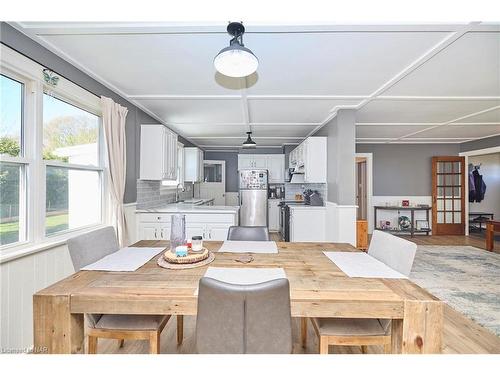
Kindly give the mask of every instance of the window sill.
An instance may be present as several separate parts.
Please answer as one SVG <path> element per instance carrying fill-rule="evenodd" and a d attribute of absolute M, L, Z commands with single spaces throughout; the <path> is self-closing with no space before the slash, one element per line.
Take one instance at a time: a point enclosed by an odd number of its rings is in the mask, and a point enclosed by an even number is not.
<path fill-rule="evenodd" d="M 69 238 L 95 230 L 107 226 L 104 224 L 100 224 L 92 227 L 87 227 L 83 229 L 72 231 L 56 237 L 52 237 L 42 242 L 36 243 L 26 243 L 0 250 L 0 264 L 6 263 L 17 259 L 53 248 L 64 245 Z"/>

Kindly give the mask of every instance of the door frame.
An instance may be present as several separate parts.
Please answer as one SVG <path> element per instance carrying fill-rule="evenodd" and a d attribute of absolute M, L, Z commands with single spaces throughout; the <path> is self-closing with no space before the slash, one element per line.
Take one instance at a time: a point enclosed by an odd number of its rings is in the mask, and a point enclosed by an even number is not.
<path fill-rule="evenodd" d="M 374 218 L 372 201 L 373 199 L 373 153 L 355 153 L 355 158 L 358 157 L 366 158 L 366 181 L 367 185 L 366 189 L 367 197 L 366 199 L 367 209 L 368 233 L 372 233 L 374 229 Z M 357 168 L 356 162 L 353 167 Z"/>
<path fill-rule="evenodd" d="M 469 156 L 476 156 L 485 155 L 493 153 L 500 153 L 500 146 L 495 146 L 497 147 L 492 147 L 483 149 L 473 150 L 459 153 L 459 156 L 465 156 L 465 164 L 468 168 L 469 160 Z M 465 207 L 466 222 L 465 231 L 465 235 L 469 236 L 469 219 L 468 221 L 469 215 L 469 180 L 470 179 L 466 178 L 465 185 L 465 200 L 466 198 Z"/>
<path fill-rule="evenodd" d="M 444 233 L 438 233 L 438 225 L 459 225 L 456 223 L 446 223 L 446 222 L 438 224 L 437 220 L 438 210 L 437 212 L 438 176 L 438 172 L 437 168 L 439 162 L 456 162 L 457 157 L 458 158 L 464 159 L 459 161 L 461 164 L 461 180 L 460 187 L 462 188 L 461 199 L 461 223 L 463 226 L 463 233 L 445 233 L 443 234 L 460 235 L 465 235 L 466 222 L 468 218 L 466 215 L 466 208 L 468 199 L 465 194 L 467 175 L 465 157 L 458 155 L 446 155 L 442 156 L 433 156 L 431 160 L 432 178 L 431 186 L 432 192 L 432 207 L 431 211 L 432 229 L 432 235 L 441 235 Z M 446 197 L 446 189 L 444 189 L 444 197 Z M 445 200 L 442 205 L 446 205 L 446 199 Z M 446 187 L 446 183 L 442 186 Z M 445 212 L 448 211 L 444 207 Z M 445 213 L 442 214 L 446 217 Z M 452 211 L 452 217 L 454 214 Z"/>
<path fill-rule="evenodd" d="M 201 190 L 203 185 L 207 186 L 208 187 L 213 187 L 216 185 L 222 185 L 224 193 L 223 194 L 224 201 L 225 201 L 226 193 L 226 161 L 224 160 L 203 160 L 203 181 L 201 182 L 199 187 L 200 195 L 201 197 Z M 204 170 L 205 164 L 221 164 L 222 166 L 222 182 L 205 182 L 204 179 Z"/>

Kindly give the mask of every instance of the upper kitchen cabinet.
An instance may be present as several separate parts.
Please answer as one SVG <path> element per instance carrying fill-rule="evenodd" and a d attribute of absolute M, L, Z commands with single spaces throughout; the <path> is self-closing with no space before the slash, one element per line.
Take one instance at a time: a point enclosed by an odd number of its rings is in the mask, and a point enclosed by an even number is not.
<path fill-rule="evenodd" d="M 140 180 L 176 180 L 178 171 L 178 157 L 177 150 L 178 136 L 166 127 L 162 125 L 141 125 L 141 135 L 140 140 L 141 144 L 140 153 Z"/>
<path fill-rule="evenodd" d="M 284 183 L 284 179 L 285 161 L 283 154 L 238 154 L 238 169 L 267 169 L 269 173 L 268 178 L 269 176 L 268 183 Z"/>
<path fill-rule="evenodd" d="M 304 174 L 304 182 L 309 183 L 327 183 L 327 137 L 310 137 L 305 140 L 293 150 L 290 152 L 289 161 L 289 167 L 294 168 L 296 172 Z"/>
<path fill-rule="evenodd" d="M 184 181 L 189 182 L 203 182 L 203 151 L 196 147 L 185 147 L 184 150 L 185 176 Z"/>

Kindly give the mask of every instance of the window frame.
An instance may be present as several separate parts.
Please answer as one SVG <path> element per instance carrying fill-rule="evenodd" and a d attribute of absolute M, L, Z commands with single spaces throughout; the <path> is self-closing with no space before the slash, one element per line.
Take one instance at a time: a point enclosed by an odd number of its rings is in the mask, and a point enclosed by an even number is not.
<path fill-rule="evenodd" d="M 23 246 L 29 243 L 31 238 L 29 230 L 30 229 L 28 212 L 29 208 L 28 182 L 33 160 L 31 152 L 27 146 L 26 122 L 29 117 L 28 109 L 29 105 L 27 92 L 30 85 L 30 81 L 16 72 L 10 69 L 2 67 L 0 74 L 9 79 L 13 80 L 22 84 L 22 91 L 21 95 L 22 99 L 21 116 L 20 147 L 20 155 L 17 156 L 5 155 L 0 156 L 0 161 L 4 163 L 16 165 L 20 167 L 19 196 L 19 240 L 15 242 L 3 245 L 0 245 L 0 249 Z"/>
<path fill-rule="evenodd" d="M 25 235 L 24 241 L 17 242 L 0 246 L 0 262 L 5 258 L 19 254 L 28 253 L 46 248 L 52 244 L 56 245 L 75 235 L 106 225 L 109 220 L 108 180 L 107 163 L 100 98 L 61 76 L 56 88 L 46 85 L 43 79 L 42 71 L 45 67 L 33 61 L 4 45 L 0 45 L 0 73 L 24 84 L 23 96 L 24 100 L 23 110 L 22 143 L 21 147 L 23 151 L 19 157 L 0 156 L 0 161 L 24 165 L 24 179 L 22 189 L 25 199 L 24 215 Z M 45 92 L 69 104 L 91 113 L 99 117 L 98 166 L 92 166 L 64 163 L 56 161 L 43 160 L 43 96 Z M 45 235 L 46 193 L 46 166 L 51 166 L 72 169 L 98 171 L 100 184 L 100 222 L 98 223 L 62 231 L 49 235 Z"/>
<path fill-rule="evenodd" d="M 44 95 L 49 95 L 70 105 L 97 116 L 99 120 L 98 145 L 98 166 L 79 164 L 67 163 L 59 161 L 47 160 L 43 159 L 43 111 L 42 114 L 42 123 L 41 125 L 42 147 L 39 153 L 43 163 L 44 194 L 43 227 L 43 236 L 47 239 L 55 238 L 65 234 L 69 234 L 100 225 L 104 222 L 104 204 L 105 200 L 104 189 L 104 166 L 105 160 L 104 155 L 105 151 L 104 144 L 104 134 L 102 120 L 102 116 L 94 111 L 88 109 L 74 102 L 72 98 L 67 97 L 58 91 L 54 91 L 44 86 L 42 97 L 42 103 Z M 82 226 L 77 228 L 67 229 L 51 234 L 46 234 L 46 177 L 47 167 L 55 167 L 70 170 L 77 170 L 94 171 L 98 173 L 100 190 L 101 190 L 99 205 L 100 207 L 100 219 L 99 223 Z"/>

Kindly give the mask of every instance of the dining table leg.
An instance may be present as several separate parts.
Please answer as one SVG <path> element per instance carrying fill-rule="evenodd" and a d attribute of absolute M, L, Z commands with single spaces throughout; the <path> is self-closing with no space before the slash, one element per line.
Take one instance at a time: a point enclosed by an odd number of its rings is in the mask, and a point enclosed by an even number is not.
<path fill-rule="evenodd" d="M 401 330 L 401 353 L 406 354 L 437 354 L 442 352 L 442 345 L 444 310 L 444 305 L 442 301 L 405 301 L 404 312 L 404 316 L 401 324 L 397 322 L 394 334 L 399 335 Z M 398 344 L 396 338 L 395 343 L 397 349 Z"/>
<path fill-rule="evenodd" d="M 84 349 L 84 314 L 72 314 L 70 311 L 70 295 L 33 295 L 33 316 L 34 338 L 34 351 L 38 353 L 59 354 L 64 354 L 83 353 Z"/>

